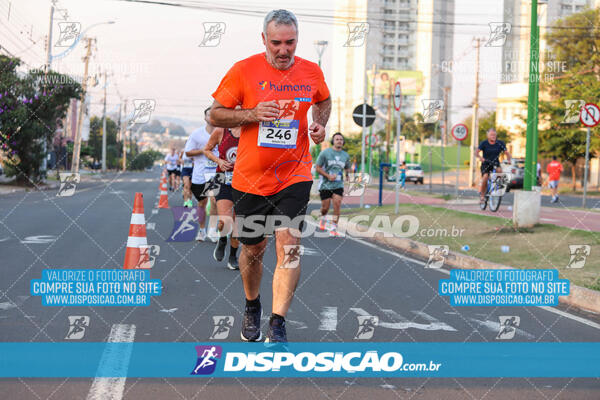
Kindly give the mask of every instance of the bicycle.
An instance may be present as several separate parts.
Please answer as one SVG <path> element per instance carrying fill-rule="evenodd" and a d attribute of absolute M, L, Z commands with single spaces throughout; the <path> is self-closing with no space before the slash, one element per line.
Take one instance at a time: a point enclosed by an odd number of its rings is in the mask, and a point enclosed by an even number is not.
<path fill-rule="evenodd" d="M 499 209 L 502 199 L 503 195 L 505 194 L 508 182 L 506 175 L 502 173 L 499 175 L 496 174 L 495 169 L 493 173 L 489 174 L 486 194 L 484 196 L 484 200 L 480 202 L 480 206 L 481 210 L 485 210 L 487 206 L 489 200 L 489 207 L 490 211 L 495 212 Z"/>

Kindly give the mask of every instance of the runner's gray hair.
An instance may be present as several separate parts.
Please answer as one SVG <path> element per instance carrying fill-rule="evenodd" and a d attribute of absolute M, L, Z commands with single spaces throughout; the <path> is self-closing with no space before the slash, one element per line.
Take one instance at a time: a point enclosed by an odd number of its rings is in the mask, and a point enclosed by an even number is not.
<path fill-rule="evenodd" d="M 266 38 L 266 32 L 268 24 L 273 21 L 277 25 L 282 24 L 289 25 L 293 24 L 298 32 L 298 23 L 296 18 L 294 14 L 288 10 L 282 9 L 273 10 L 268 13 L 264 19 L 263 32 Z"/>

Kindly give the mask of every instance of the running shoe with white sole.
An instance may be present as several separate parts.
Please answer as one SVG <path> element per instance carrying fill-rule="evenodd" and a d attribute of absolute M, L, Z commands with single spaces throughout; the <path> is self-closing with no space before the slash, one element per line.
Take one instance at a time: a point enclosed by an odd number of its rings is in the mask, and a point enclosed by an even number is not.
<path fill-rule="evenodd" d="M 199 228 L 195 239 L 196 241 L 201 242 L 205 241 L 206 237 L 206 232 L 204 228 Z"/>
<path fill-rule="evenodd" d="M 228 268 L 231 270 L 239 270 L 239 265 L 237 257 L 233 256 L 230 255 L 227 265 L 227 269 Z"/>
<path fill-rule="evenodd" d="M 223 237 L 218 240 L 218 241 L 213 252 L 213 256 L 216 261 L 222 261 L 225 255 L 225 251 L 227 243 L 227 237 Z"/>
<path fill-rule="evenodd" d="M 215 243 L 219 240 L 219 232 L 214 228 L 209 228 L 208 230 L 207 237 L 209 240 Z"/>
<path fill-rule="evenodd" d="M 262 314 L 262 309 L 260 305 L 256 307 L 247 306 L 246 305 L 242 323 L 241 340 L 251 342 L 256 342 L 260 341 L 264 338 L 260 329 L 260 325 Z"/>

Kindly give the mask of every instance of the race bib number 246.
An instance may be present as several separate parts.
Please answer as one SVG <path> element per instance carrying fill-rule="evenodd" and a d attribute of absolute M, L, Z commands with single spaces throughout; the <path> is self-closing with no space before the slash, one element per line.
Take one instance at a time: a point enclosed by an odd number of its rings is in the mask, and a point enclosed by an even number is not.
<path fill-rule="evenodd" d="M 274 121 L 264 121 L 259 124 L 258 146 L 264 147 L 287 148 L 295 148 L 296 146 L 300 120 L 276 120 Z"/>

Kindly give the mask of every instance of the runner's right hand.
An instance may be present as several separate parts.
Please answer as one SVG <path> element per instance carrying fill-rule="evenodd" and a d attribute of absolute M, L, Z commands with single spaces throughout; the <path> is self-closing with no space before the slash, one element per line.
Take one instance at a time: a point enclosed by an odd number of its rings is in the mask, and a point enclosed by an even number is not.
<path fill-rule="evenodd" d="M 273 121 L 277 119 L 279 115 L 279 104 L 275 101 L 269 101 L 267 102 L 262 102 L 258 103 L 256 107 L 252 110 L 252 114 L 256 122 L 267 121 Z"/>
<path fill-rule="evenodd" d="M 229 162 L 227 160 L 219 159 L 217 163 L 219 167 L 222 171 L 227 171 L 233 169 L 233 165 Z"/>

